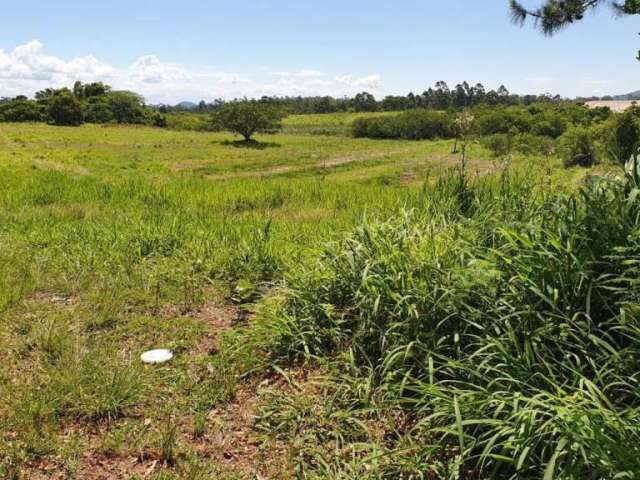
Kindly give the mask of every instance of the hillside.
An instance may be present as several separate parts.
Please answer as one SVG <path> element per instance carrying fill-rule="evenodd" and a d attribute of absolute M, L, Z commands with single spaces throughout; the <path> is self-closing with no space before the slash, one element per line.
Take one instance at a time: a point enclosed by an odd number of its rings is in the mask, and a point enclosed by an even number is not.
<path fill-rule="evenodd" d="M 640 90 L 639 90 L 626 94 L 613 96 L 614 101 L 615 100 L 625 101 L 632 100 L 640 100 Z"/>

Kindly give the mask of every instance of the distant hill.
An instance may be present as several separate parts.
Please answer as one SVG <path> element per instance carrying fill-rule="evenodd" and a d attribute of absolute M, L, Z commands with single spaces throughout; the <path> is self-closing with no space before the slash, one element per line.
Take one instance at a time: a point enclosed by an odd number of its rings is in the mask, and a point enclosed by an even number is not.
<path fill-rule="evenodd" d="M 176 107 L 187 110 L 192 110 L 196 108 L 197 108 L 197 104 L 193 102 L 189 101 L 183 101 L 175 105 Z"/>
<path fill-rule="evenodd" d="M 640 100 L 640 90 L 639 90 L 623 95 L 619 95 L 611 97 L 615 100 Z"/>

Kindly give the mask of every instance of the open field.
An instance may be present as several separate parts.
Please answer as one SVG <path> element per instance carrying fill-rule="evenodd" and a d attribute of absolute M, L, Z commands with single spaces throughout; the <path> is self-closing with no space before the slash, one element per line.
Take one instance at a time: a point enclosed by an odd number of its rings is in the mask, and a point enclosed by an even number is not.
<path fill-rule="evenodd" d="M 598 101 L 590 101 L 585 103 L 591 108 L 604 107 L 610 108 L 613 112 L 621 112 L 626 110 L 638 102 L 634 101 L 626 100 L 600 100 Z"/>
<path fill-rule="evenodd" d="M 354 139 L 338 134 L 349 118 L 338 116 L 293 119 L 283 134 L 258 137 L 259 143 L 250 147 L 223 133 L 176 132 L 144 127 L 96 127 L 63 128 L 36 124 L 0 124 L 0 429 L 0 473 L 8 478 L 152 479 L 355 478 L 395 478 L 408 472 L 446 471 L 455 456 L 456 439 L 437 455 L 415 448 L 433 438 L 415 412 L 439 408 L 442 418 L 460 420 L 458 401 L 437 392 L 411 363 L 422 354 L 402 341 L 411 336 L 398 322 L 432 312 L 448 319 L 457 311 L 471 323 L 487 305 L 497 305 L 491 287 L 503 259 L 479 254 L 483 247 L 505 248 L 513 240 L 513 257 L 526 264 L 534 253 L 523 249 L 537 238 L 515 243 L 516 222 L 530 221 L 532 232 L 542 224 L 546 201 L 563 191 L 572 191 L 589 169 L 559 169 L 557 159 L 515 157 L 512 176 L 478 144 L 469 148 L 467 187 L 448 171 L 459 163 L 450 141 L 419 142 Z M 411 395 L 391 389 L 390 377 L 410 373 L 420 380 L 406 388 L 423 388 L 422 398 L 440 399 L 441 404 L 405 405 Z M 138 359 L 140 353 L 154 347 L 171 348 L 177 356 L 164 366 L 145 367 Z M 455 367 L 431 358 L 432 374 L 446 384 Z M 561 294 L 553 314 L 564 320 L 562 308 L 582 308 Z M 305 124 L 326 128 L 332 135 L 307 135 Z M 527 297 L 513 282 L 507 301 Z M 461 405 L 464 416 L 472 414 L 477 398 Z M 510 387 L 505 387 L 503 408 L 510 411 Z M 554 237 L 547 241 L 561 252 L 564 242 Z M 514 377 L 527 375 L 524 359 Z M 531 300 L 529 307 L 545 315 L 543 307 Z M 572 281 L 574 271 L 567 267 L 563 281 Z M 564 372 L 556 369 L 548 375 L 557 380 Z M 361 327 L 349 324 L 355 317 L 365 322 Z M 461 399 L 473 396 L 460 385 Z M 471 345 L 474 331 L 461 337 Z M 419 332 L 437 328 L 426 322 Z M 521 273 L 536 270 L 527 263 Z M 550 252 L 544 262 L 556 261 Z"/>
<path fill-rule="evenodd" d="M 385 215 L 420 202 L 420 186 L 427 174 L 434 175 L 454 162 L 450 142 L 391 142 L 330 137 L 280 135 L 265 137 L 261 148 L 244 148 L 228 134 L 181 132 L 131 127 L 56 128 L 39 124 L 7 124 L 0 126 L 0 162 L 1 174 L 0 340 L 4 360 L 0 369 L 3 455 L 11 454 L 31 477 L 128 478 L 128 472 L 143 474 L 162 470 L 160 443 L 169 428 L 177 428 L 176 449 L 191 462 L 203 457 L 210 468 L 241 474 L 267 468 L 268 448 L 247 447 L 251 424 L 231 411 L 228 423 L 222 415 L 238 388 L 246 388 L 214 358 L 220 334 L 245 316 L 230 296 L 242 304 L 281 276 L 291 263 L 303 262 L 321 245 L 353 227 L 364 215 Z M 178 356 L 168 367 L 143 369 L 136 358 L 142 351 L 157 346 L 172 348 Z M 478 168 L 488 168 L 492 164 L 480 153 Z M 100 386 L 104 375 L 110 375 L 111 385 Z M 220 441 L 230 457 L 219 457 Z"/>

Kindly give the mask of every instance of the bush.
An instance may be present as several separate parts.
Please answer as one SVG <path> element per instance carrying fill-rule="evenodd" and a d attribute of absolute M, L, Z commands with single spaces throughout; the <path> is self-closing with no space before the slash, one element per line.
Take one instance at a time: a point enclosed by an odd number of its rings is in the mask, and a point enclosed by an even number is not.
<path fill-rule="evenodd" d="M 548 113 L 535 117 L 532 123 L 531 133 L 540 136 L 545 136 L 553 138 L 558 138 L 566 131 L 567 123 L 559 114 L 552 113 Z"/>
<path fill-rule="evenodd" d="M 513 136 L 506 134 L 495 134 L 486 136 L 481 139 L 481 144 L 486 148 L 490 150 L 493 156 L 497 157 L 506 155 L 512 151 L 513 141 Z"/>
<path fill-rule="evenodd" d="M 55 94 L 51 99 L 48 112 L 51 119 L 55 125 L 72 126 L 76 126 L 83 123 L 83 112 L 81 104 L 69 89 L 62 89 Z"/>
<path fill-rule="evenodd" d="M 167 127 L 170 129 L 175 130 L 206 131 L 214 129 L 209 115 L 193 113 L 176 112 L 178 113 L 170 113 L 166 115 Z"/>
<path fill-rule="evenodd" d="M 630 109 L 623 113 L 618 117 L 614 127 L 611 148 L 617 161 L 623 164 L 628 161 L 639 146 L 640 138 L 640 108 L 636 108 Z"/>
<path fill-rule="evenodd" d="M 85 104 L 85 110 L 84 117 L 86 122 L 100 124 L 109 123 L 115 120 L 112 110 L 108 103 L 103 98 L 90 98 Z"/>
<path fill-rule="evenodd" d="M 527 109 L 520 107 L 516 107 L 502 108 L 494 107 L 490 109 L 479 109 L 475 114 L 475 129 L 479 135 L 505 134 L 517 132 L 530 132 L 533 120 L 533 116 Z"/>
<path fill-rule="evenodd" d="M 0 104 L 0 121 L 9 122 L 34 122 L 43 121 L 45 114 L 40 106 L 37 102 L 20 97 L 13 100 L 5 102 Z"/>
<path fill-rule="evenodd" d="M 515 152 L 521 153 L 527 155 L 548 155 L 554 150 L 554 140 L 547 136 L 536 135 L 529 133 L 521 133 L 519 134 L 495 134 L 483 137 L 480 141 L 483 146 L 491 151 L 492 155 L 496 157 L 503 156 Z"/>
<path fill-rule="evenodd" d="M 395 115 L 378 116 L 356 119 L 352 125 L 352 133 L 354 137 L 362 137 L 378 139 L 394 139 L 421 140 L 439 138 L 451 138 L 455 135 L 454 120 L 451 115 L 441 112 L 418 109 Z"/>
<path fill-rule="evenodd" d="M 104 97 L 110 108 L 114 118 L 117 123 L 134 124 L 138 124 L 145 123 L 145 108 L 143 99 L 139 95 L 132 92 L 124 91 L 115 91 L 109 93 Z"/>
<path fill-rule="evenodd" d="M 161 114 L 158 112 L 152 112 L 149 117 L 150 117 L 149 122 L 152 125 L 156 127 L 162 128 L 166 128 L 168 125 L 167 119 L 165 115 Z"/>
<path fill-rule="evenodd" d="M 598 162 L 596 148 L 590 130 L 583 127 L 574 127 L 566 132 L 559 140 L 559 148 L 561 156 L 564 162 L 565 166 L 581 166 L 585 167 L 594 165 Z"/>

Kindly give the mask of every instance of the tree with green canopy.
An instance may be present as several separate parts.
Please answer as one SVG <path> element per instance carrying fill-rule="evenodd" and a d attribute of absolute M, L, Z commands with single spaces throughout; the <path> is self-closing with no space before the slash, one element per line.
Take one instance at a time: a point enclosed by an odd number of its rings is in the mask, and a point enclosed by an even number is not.
<path fill-rule="evenodd" d="M 83 110 L 80 102 L 69 89 L 64 88 L 57 91 L 52 97 L 49 103 L 49 116 L 55 125 L 77 126 L 83 123 Z"/>
<path fill-rule="evenodd" d="M 263 102 L 251 100 L 229 102 L 216 110 L 213 116 L 214 124 L 226 130 L 242 135 L 244 138 L 245 142 L 249 142 L 255 133 L 274 133 L 281 128 L 281 122 L 283 115 L 280 109 Z"/>

